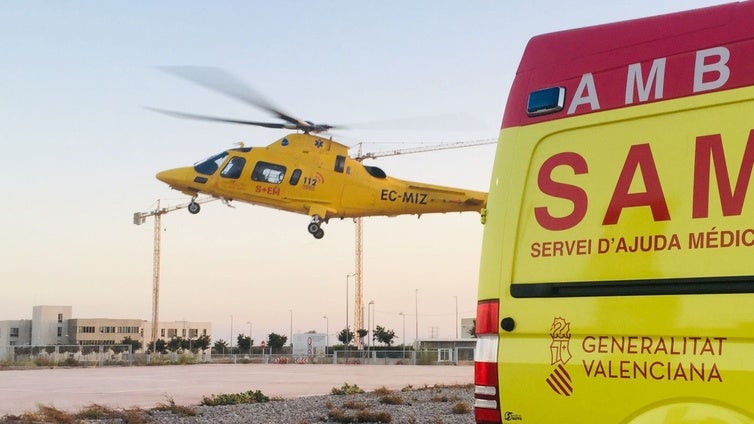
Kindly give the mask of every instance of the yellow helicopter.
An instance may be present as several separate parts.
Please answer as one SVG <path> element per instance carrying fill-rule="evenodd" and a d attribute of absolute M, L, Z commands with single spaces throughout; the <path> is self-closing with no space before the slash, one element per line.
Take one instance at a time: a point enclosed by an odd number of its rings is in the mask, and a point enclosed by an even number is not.
<path fill-rule="evenodd" d="M 349 156 L 349 147 L 317 134 L 337 127 L 298 119 L 281 111 L 230 74 L 217 68 L 173 67 L 164 69 L 175 75 L 268 111 L 284 122 L 262 122 L 230 119 L 150 108 L 159 112 L 186 118 L 260 126 L 270 128 L 294 129 L 301 132 L 288 134 L 265 147 L 238 147 L 221 152 L 193 165 L 159 172 L 156 177 L 174 189 L 182 192 L 192 198 L 187 208 L 192 215 L 201 211 L 196 199 L 200 193 L 229 202 L 233 200 L 309 215 L 311 219 L 306 229 L 318 240 L 325 235 L 321 226 L 332 218 L 356 218 L 360 217 L 474 211 L 480 212 L 486 205 L 487 193 L 402 180 L 390 177 L 380 168 L 362 164 L 361 160 L 374 156 L 369 154 L 353 158 Z"/>

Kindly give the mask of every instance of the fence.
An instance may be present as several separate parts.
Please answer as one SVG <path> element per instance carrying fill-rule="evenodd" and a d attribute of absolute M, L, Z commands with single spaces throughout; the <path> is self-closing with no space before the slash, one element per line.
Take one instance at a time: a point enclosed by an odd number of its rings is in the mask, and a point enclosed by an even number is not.
<path fill-rule="evenodd" d="M 329 355 L 308 356 L 285 354 L 212 354 L 208 351 L 193 353 L 189 351 L 166 353 L 162 354 L 132 353 L 130 345 L 49 345 L 45 346 L 0 346 L 0 366 L 16 366 L 20 367 L 39 366 L 51 367 L 156 365 L 205 363 L 308 364 L 400 365 L 473 365 L 474 355 L 474 347 L 465 347 L 431 349 L 416 351 L 410 350 L 338 350 Z"/>
<path fill-rule="evenodd" d="M 7 366 L 43 366 L 48 367 L 63 366 L 67 367 L 86 366 L 104 366 L 108 365 L 129 366 L 133 365 L 134 357 L 131 351 L 132 345 L 46 345 L 42 346 L 0 346 L 0 364 Z"/>

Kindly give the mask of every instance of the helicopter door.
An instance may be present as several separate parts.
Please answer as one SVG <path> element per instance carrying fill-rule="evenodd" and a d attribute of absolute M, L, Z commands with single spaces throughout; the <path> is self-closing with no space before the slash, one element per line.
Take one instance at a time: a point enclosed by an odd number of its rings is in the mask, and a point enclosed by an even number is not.
<path fill-rule="evenodd" d="M 218 184 L 223 191 L 234 192 L 242 191 L 242 187 L 238 186 L 237 180 L 238 181 L 244 168 L 246 161 L 244 157 L 236 157 L 234 156 L 229 159 L 220 173 L 220 177 Z"/>
<path fill-rule="evenodd" d="M 222 171 L 221 174 L 222 177 L 237 180 L 240 176 L 246 162 L 244 158 L 240 157 L 232 157 Z"/>

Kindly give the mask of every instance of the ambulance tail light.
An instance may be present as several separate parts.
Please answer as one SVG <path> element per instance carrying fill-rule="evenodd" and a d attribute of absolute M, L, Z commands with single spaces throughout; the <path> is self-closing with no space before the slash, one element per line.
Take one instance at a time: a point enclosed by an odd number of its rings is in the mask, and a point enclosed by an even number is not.
<path fill-rule="evenodd" d="M 486 300 L 478 302 L 476 325 L 476 333 L 477 339 L 475 357 L 475 388 L 474 392 L 475 402 L 475 419 L 477 423 L 501 423 L 501 414 L 499 400 L 498 369 L 498 334 L 499 302 L 495 300 Z"/>

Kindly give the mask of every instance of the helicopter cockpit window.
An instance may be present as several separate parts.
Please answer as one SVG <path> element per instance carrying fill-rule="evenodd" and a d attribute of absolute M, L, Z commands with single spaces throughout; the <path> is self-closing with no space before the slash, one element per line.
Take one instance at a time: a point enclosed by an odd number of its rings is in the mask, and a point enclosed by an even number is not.
<path fill-rule="evenodd" d="M 280 184 L 283 180 L 285 176 L 286 170 L 285 166 L 273 164 L 261 161 L 258 161 L 252 173 L 252 180 L 256 181 L 276 184 Z"/>
<path fill-rule="evenodd" d="M 245 159 L 241 157 L 232 157 L 222 171 L 221 176 L 226 178 L 237 179 L 240 177 L 242 171 L 245 164 Z"/>
<path fill-rule="evenodd" d="M 365 170 L 372 176 L 376 178 L 383 179 L 387 177 L 386 173 L 380 168 L 374 166 L 370 166 L 364 165 Z"/>
<path fill-rule="evenodd" d="M 335 165 L 334 169 L 336 172 L 343 173 L 345 166 L 345 156 L 337 155 L 336 158 Z"/>
<path fill-rule="evenodd" d="M 218 154 L 204 160 L 196 163 L 194 166 L 195 172 L 206 175 L 213 175 L 217 170 L 224 160 L 228 154 L 227 152 L 223 152 Z"/>

